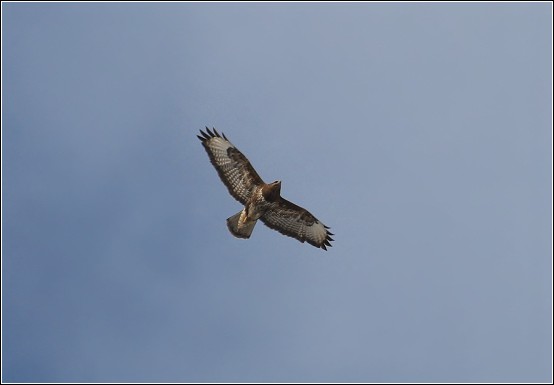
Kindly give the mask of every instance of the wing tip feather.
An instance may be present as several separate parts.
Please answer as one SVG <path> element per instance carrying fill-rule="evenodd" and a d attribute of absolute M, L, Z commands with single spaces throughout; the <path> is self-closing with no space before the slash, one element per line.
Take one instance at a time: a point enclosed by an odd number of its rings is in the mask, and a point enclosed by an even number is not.
<path fill-rule="evenodd" d="M 203 137 L 203 139 L 200 139 L 204 141 L 211 139 L 212 137 L 207 133 L 201 130 L 200 131 L 200 132 Z"/>
<path fill-rule="evenodd" d="M 331 237 L 331 235 L 335 235 L 329 231 L 330 227 L 325 225 L 323 225 L 325 229 L 326 233 L 325 238 L 320 247 L 327 251 L 326 247 L 332 247 L 334 246 L 330 243 L 335 240 Z"/>
<path fill-rule="evenodd" d="M 213 138 L 221 138 L 229 142 L 228 138 L 226 137 L 224 133 L 219 133 L 213 126 L 212 129 L 211 129 L 206 126 L 205 128 L 206 132 L 201 129 L 199 130 L 202 136 L 202 137 L 198 135 L 197 136 L 202 142 L 209 140 Z"/>

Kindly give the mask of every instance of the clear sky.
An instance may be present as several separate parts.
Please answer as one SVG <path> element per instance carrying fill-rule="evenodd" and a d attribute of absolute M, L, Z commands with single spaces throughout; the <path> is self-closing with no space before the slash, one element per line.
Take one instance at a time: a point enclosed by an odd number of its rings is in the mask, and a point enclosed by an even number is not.
<path fill-rule="evenodd" d="M 551 382 L 552 236 L 552 7 L 550 3 L 293 4 L 147 3 L 26 4 L 2 3 L 2 30 L 3 324 L 3 380 L 17 382 L 130 381 L 319 382 L 444 381 Z M 233 238 L 224 220 L 241 209 L 222 184 L 195 134 L 206 125 L 222 131 L 250 160 L 265 181 L 283 180 L 282 195 L 312 212 L 336 233 L 334 247 L 327 252 L 288 238 L 258 223 L 250 240 Z"/>

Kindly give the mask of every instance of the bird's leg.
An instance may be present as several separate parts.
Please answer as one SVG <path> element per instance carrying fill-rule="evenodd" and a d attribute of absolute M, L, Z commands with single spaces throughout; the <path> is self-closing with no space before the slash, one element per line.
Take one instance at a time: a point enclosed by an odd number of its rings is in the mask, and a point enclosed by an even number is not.
<path fill-rule="evenodd" d="M 248 221 L 255 220 L 249 215 L 253 212 L 252 211 L 251 203 L 247 203 L 245 206 L 244 211 L 244 223 L 246 223 Z"/>
<path fill-rule="evenodd" d="M 246 205 L 245 207 L 241 213 L 239 221 L 239 223 L 244 224 L 248 221 L 248 209 Z"/>

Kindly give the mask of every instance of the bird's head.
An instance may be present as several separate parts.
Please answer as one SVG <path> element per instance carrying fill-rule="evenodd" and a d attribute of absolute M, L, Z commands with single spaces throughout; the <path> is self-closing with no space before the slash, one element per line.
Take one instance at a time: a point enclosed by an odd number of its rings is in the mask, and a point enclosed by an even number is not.
<path fill-rule="evenodd" d="M 281 182 L 282 181 L 275 181 L 266 185 L 262 188 L 262 192 L 264 196 L 264 198 L 268 200 L 269 201 L 274 201 L 278 200 L 280 196 Z"/>

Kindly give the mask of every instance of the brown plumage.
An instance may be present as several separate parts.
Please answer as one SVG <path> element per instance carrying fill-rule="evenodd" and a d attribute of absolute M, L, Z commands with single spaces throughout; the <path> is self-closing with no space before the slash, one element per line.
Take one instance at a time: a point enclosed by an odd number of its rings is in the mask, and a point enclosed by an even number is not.
<path fill-rule="evenodd" d="M 305 209 L 290 202 L 280 196 L 281 180 L 266 184 L 257 173 L 248 160 L 226 137 L 223 133 L 219 134 L 214 127 L 213 132 L 206 126 L 206 132 L 200 130 L 201 135 L 198 136 L 218 174 L 232 196 L 245 206 L 243 210 L 227 219 L 227 225 L 232 234 L 240 238 L 249 238 L 258 219 L 271 228 L 281 233 L 325 250 L 331 246 L 332 234 L 326 226 Z"/>

